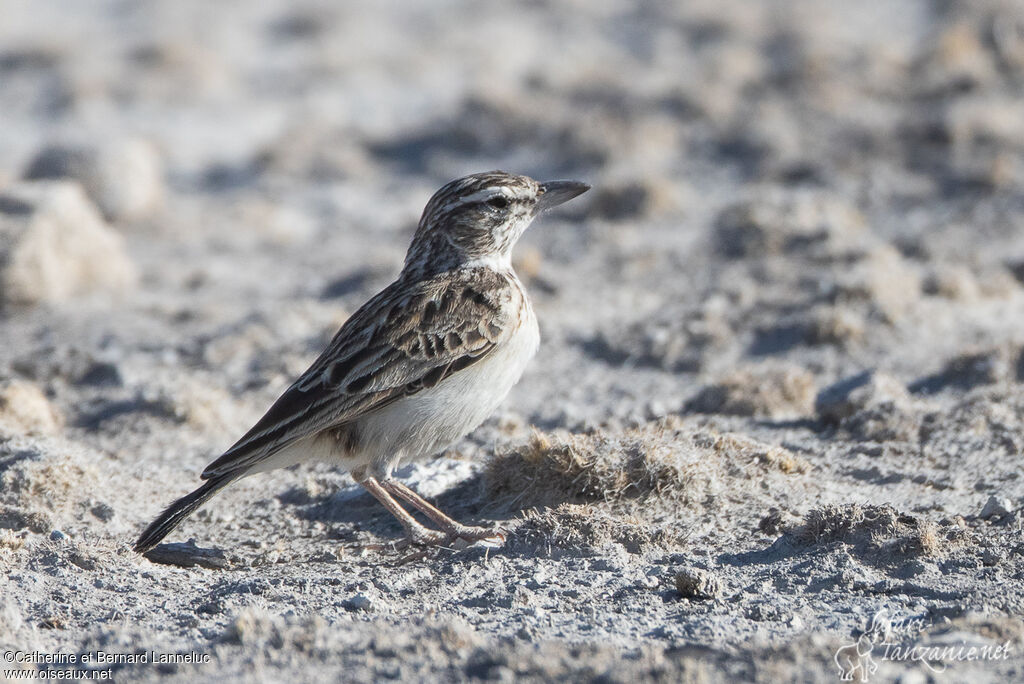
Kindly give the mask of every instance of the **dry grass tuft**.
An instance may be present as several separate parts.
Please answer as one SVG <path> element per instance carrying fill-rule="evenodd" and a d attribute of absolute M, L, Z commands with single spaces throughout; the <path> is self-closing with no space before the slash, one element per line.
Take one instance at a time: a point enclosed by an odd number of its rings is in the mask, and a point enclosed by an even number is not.
<path fill-rule="evenodd" d="M 786 474 L 803 473 L 809 469 L 809 464 L 785 449 L 740 436 L 684 427 L 682 421 L 670 418 L 618 433 L 571 434 L 563 432 L 547 434 L 535 433 L 528 442 L 493 458 L 484 474 L 484 486 L 492 501 L 521 508 L 557 505 L 564 502 L 578 503 L 647 501 L 653 497 L 677 505 L 696 505 L 712 497 L 736 490 L 737 484 L 763 480 L 766 472 L 776 471 Z"/>
<path fill-rule="evenodd" d="M 719 455 L 727 458 L 731 453 L 750 459 L 761 465 L 776 469 L 786 474 L 801 473 L 807 472 L 812 468 L 808 462 L 784 448 L 759 442 L 755 440 L 734 434 L 724 434 L 716 437 L 711 448 Z"/>
<path fill-rule="evenodd" d="M 47 399 L 41 390 L 34 384 L 19 380 L 5 380 L 0 383 L 0 434 L 57 434 L 63 426 L 64 420 L 60 413 Z"/>
<path fill-rule="evenodd" d="M 934 522 L 928 521 L 921 521 L 918 527 L 916 536 L 914 540 L 922 555 L 929 556 L 938 556 L 944 545 L 944 541 L 940 536 L 938 527 Z"/>
<path fill-rule="evenodd" d="M 24 546 L 25 540 L 24 536 L 16 533 L 11 530 L 0 531 L 0 551 L 18 551 Z"/>
<path fill-rule="evenodd" d="M 721 596 L 724 590 L 724 586 L 720 578 L 709 571 L 697 568 L 685 568 L 677 572 L 674 578 L 674 582 L 677 592 L 686 599 L 703 600 L 713 599 Z"/>
<path fill-rule="evenodd" d="M 837 541 L 854 541 L 864 539 L 871 541 L 878 541 L 892 536 L 898 531 L 899 517 L 895 509 L 887 505 L 862 507 L 856 504 L 850 505 L 828 505 L 811 511 L 805 516 L 803 525 L 793 531 L 797 540 L 805 544 L 819 544 Z"/>
<path fill-rule="evenodd" d="M 227 628 L 222 637 L 223 642 L 241 644 L 265 649 L 271 651 L 292 649 L 301 653 L 308 653 L 323 646 L 327 624 L 320 616 L 286 619 L 273 615 L 261 607 L 248 607 L 241 610 Z"/>
<path fill-rule="evenodd" d="M 897 556 L 938 556 L 950 546 L 949 540 L 944 537 L 935 523 L 906 514 L 900 513 L 888 505 L 870 506 L 850 505 L 830 505 L 810 511 L 804 518 L 803 524 L 793 528 L 791 534 L 798 543 L 805 545 L 825 544 L 840 541 L 865 550 L 884 550 Z"/>
<path fill-rule="evenodd" d="M 618 441 L 584 435 L 546 435 L 535 432 L 526 445 L 495 460 L 487 472 L 491 491 L 520 492 L 550 490 L 550 499 L 569 497 L 585 501 L 615 500 L 651 493 L 662 493 L 674 487 L 683 476 L 660 449 L 648 449 L 642 440 L 634 438 Z"/>

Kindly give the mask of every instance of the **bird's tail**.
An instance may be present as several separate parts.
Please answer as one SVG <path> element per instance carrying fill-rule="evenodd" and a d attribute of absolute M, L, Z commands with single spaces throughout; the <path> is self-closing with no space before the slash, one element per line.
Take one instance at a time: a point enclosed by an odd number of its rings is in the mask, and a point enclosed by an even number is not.
<path fill-rule="evenodd" d="M 231 472 L 212 477 L 196 490 L 172 503 L 160 516 L 145 529 L 134 545 L 134 551 L 144 553 L 156 546 L 162 539 L 217 492 L 239 476 L 238 472 Z"/>

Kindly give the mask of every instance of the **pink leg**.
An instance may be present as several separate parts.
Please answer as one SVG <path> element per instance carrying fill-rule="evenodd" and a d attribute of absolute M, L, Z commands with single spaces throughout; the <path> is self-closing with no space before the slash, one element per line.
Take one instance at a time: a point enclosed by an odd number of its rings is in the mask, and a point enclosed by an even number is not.
<path fill-rule="evenodd" d="M 485 540 L 504 541 L 505 537 L 502 531 L 464 525 L 453 519 L 431 504 L 407 486 L 395 480 L 388 479 L 380 482 L 381 487 L 391 494 L 405 500 L 432 520 L 448 534 L 449 542 L 459 539 L 469 542 Z"/>
<path fill-rule="evenodd" d="M 365 474 L 365 469 L 360 469 L 352 472 L 353 478 L 381 503 L 402 525 L 406 531 L 408 543 L 416 545 L 434 545 L 443 544 L 448 540 L 448 536 L 435 530 L 431 530 L 423 526 L 401 507 L 376 478 Z"/>

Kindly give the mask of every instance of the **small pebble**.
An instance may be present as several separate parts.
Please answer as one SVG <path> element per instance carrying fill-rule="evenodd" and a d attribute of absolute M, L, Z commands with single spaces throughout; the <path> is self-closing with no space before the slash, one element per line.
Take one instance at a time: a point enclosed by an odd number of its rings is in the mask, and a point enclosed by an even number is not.
<path fill-rule="evenodd" d="M 695 568 L 686 568 L 676 573 L 674 580 L 676 589 L 684 598 L 700 600 L 713 599 L 721 595 L 723 588 L 721 580 L 709 571 Z"/>
<path fill-rule="evenodd" d="M 343 607 L 350 612 L 363 611 L 372 612 L 374 607 L 372 599 L 365 594 L 356 594 L 342 603 Z"/>
<path fill-rule="evenodd" d="M 983 564 L 988 567 L 992 567 L 997 565 L 1002 562 L 1003 558 L 1002 554 L 998 550 L 990 548 L 982 550 L 981 559 Z"/>

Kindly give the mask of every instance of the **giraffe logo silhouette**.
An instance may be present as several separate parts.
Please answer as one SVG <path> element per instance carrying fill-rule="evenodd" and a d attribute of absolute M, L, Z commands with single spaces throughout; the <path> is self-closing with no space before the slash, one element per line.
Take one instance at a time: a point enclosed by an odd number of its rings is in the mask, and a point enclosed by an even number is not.
<path fill-rule="evenodd" d="M 867 683 L 869 679 L 878 669 L 878 665 L 872 655 L 876 640 L 885 640 L 891 630 L 887 609 L 881 609 L 873 617 L 869 628 L 854 642 L 841 646 L 836 652 L 834 658 L 835 662 L 838 667 L 840 680 L 845 681 L 855 681 L 858 677 L 860 682 Z"/>

